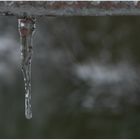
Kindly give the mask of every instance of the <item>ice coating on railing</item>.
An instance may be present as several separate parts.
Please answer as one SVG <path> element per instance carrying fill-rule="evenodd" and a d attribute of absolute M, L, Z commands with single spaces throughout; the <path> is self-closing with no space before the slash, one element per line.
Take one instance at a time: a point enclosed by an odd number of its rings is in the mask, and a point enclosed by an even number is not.
<path fill-rule="evenodd" d="M 32 52 L 32 41 L 33 35 L 35 28 L 35 18 L 29 17 L 26 17 L 18 19 L 18 27 L 20 35 L 21 49 L 21 66 L 23 74 L 25 86 L 25 115 L 27 119 L 31 119 L 32 118 L 32 114 L 31 97 L 31 68 Z"/>

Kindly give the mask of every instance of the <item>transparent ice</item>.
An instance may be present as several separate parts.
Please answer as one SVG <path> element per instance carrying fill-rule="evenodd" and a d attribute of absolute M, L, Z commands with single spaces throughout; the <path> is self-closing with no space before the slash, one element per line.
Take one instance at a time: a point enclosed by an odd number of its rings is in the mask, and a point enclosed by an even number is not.
<path fill-rule="evenodd" d="M 31 119 L 32 118 L 32 114 L 31 99 L 31 68 L 32 52 L 32 40 L 35 27 L 35 19 L 33 18 L 26 18 L 28 17 L 22 19 L 18 19 L 18 25 L 20 34 L 21 48 L 21 57 L 22 61 L 21 66 L 23 74 L 25 86 L 25 115 L 27 119 Z"/>

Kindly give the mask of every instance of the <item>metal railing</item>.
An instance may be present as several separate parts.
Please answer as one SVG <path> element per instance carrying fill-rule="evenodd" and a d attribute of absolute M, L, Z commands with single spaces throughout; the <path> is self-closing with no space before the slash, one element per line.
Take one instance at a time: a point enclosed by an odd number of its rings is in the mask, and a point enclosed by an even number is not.
<path fill-rule="evenodd" d="M 140 2 L 138 1 L 2 1 L 0 3 L 0 15 L 12 15 L 21 16 L 25 14 L 27 15 L 34 16 L 94 16 L 113 15 L 140 15 Z"/>

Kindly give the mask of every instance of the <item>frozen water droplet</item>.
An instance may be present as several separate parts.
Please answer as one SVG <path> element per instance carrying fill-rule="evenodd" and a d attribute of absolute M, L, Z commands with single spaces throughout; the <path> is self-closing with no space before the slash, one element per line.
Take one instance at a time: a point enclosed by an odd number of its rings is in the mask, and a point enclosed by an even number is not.
<path fill-rule="evenodd" d="M 32 37 L 34 32 L 35 26 L 35 19 L 30 17 L 28 17 L 24 18 L 18 19 L 18 24 L 20 36 L 21 44 L 21 50 L 22 66 L 22 70 L 24 79 L 25 87 L 25 115 L 27 119 L 31 119 L 32 118 L 32 114 L 31 99 L 31 66 L 32 50 Z"/>
<path fill-rule="evenodd" d="M 24 27 L 24 23 L 21 23 L 21 27 Z"/>

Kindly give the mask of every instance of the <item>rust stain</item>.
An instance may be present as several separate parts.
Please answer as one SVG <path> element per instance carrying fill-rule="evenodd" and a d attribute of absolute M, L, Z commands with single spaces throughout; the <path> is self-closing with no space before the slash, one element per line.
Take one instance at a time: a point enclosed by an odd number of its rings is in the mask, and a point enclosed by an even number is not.
<path fill-rule="evenodd" d="M 74 2 L 76 1 L 72 2 L 64 2 L 60 1 L 59 3 L 58 1 L 51 3 L 52 2 L 47 2 L 47 7 L 49 8 L 58 9 L 71 7 L 69 8 L 80 8 L 78 9 L 87 8 L 99 8 L 103 9 L 101 8 L 105 9 L 120 8 L 128 8 L 139 7 L 140 5 L 138 1 L 136 5 L 135 6 L 135 2 L 131 1 L 124 1 L 126 2 L 122 1 L 102 1 L 97 4 L 97 1 L 80 1 Z"/>
<path fill-rule="evenodd" d="M 116 14 L 115 13 L 119 15 L 120 14 L 135 15 L 135 14 L 140 15 L 140 2 L 138 1 L 12 1 L 2 2 L 1 0 L 0 4 L 0 13 L 4 12 L 5 13 L 10 13 L 14 15 L 19 15 L 18 10 L 20 11 L 20 14 L 24 13 L 31 13 L 32 15 L 36 15 L 40 16 L 45 15 L 70 15 L 68 14 L 75 15 L 104 15 L 105 12 L 106 15 Z M 120 10 L 122 10 L 123 13 L 122 14 Z M 12 10 L 15 8 L 16 8 L 16 10 Z M 1 9 L 4 9 L 3 12 Z M 101 11 L 104 11 L 104 13 L 103 12 Z M 16 11 L 17 9 L 17 13 Z"/>

